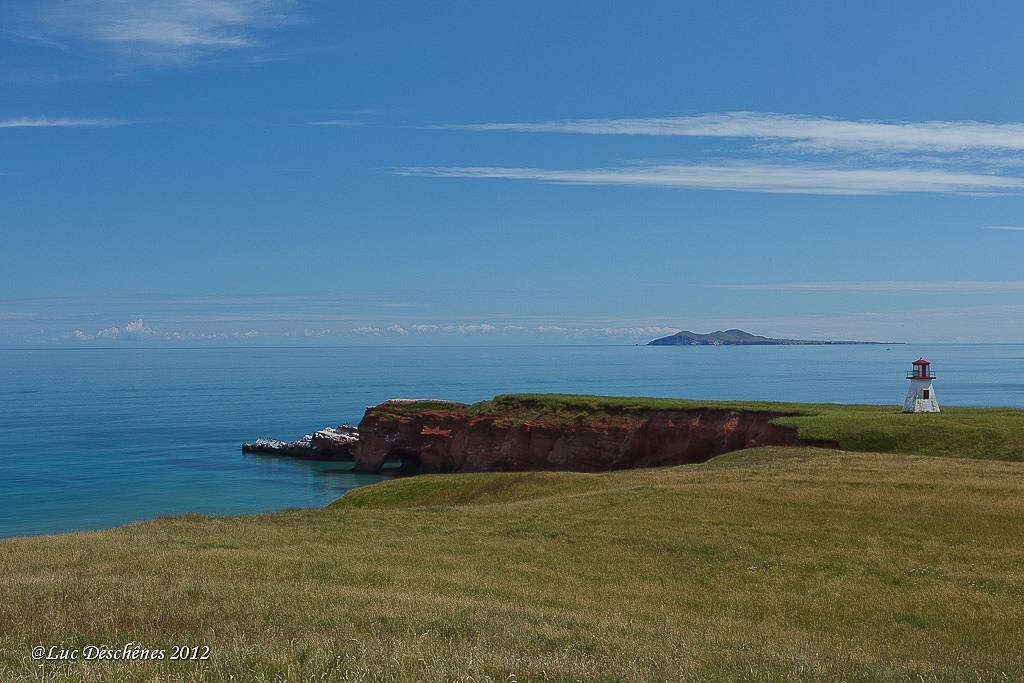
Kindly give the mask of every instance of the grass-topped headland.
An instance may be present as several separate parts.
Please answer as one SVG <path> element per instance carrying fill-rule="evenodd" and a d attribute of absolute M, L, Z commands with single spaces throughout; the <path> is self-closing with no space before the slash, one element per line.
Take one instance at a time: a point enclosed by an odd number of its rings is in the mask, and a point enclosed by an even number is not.
<path fill-rule="evenodd" d="M 354 456 L 355 468 L 365 471 L 378 471 L 388 462 L 400 461 L 407 473 L 552 470 L 603 471 L 694 463 L 744 447 L 776 445 L 801 445 L 795 428 L 769 424 L 772 419 L 791 413 L 712 407 L 708 404 L 641 398 L 522 394 L 501 396 L 473 405 L 439 403 L 435 401 L 389 401 L 369 409 L 360 424 L 359 443 Z"/>
<path fill-rule="evenodd" d="M 942 412 L 933 414 L 904 414 L 899 406 L 753 401 L 714 401 L 633 397 L 614 397 L 558 394 L 508 394 L 470 405 L 465 410 L 472 415 L 496 415 L 507 421 L 565 424 L 626 420 L 641 420 L 653 411 L 733 410 L 774 414 L 774 423 L 798 429 L 801 439 L 809 441 L 832 441 L 845 450 L 900 453 L 1017 461 L 1024 461 L 1024 410 L 1016 408 L 991 408 L 943 406 Z"/>

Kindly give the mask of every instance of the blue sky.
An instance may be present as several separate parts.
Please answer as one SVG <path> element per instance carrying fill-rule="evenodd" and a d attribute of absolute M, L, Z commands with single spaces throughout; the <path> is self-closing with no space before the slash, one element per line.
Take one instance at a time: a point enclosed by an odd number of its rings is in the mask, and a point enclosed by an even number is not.
<path fill-rule="evenodd" d="M 1004 342 L 1024 337 L 1024 83 L 1023 6 L 1018 3 L 883 2 L 333 2 L 306 0 L 12 0 L 0 6 L 0 345 L 12 347 L 233 344 L 489 344 L 640 343 L 684 328 L 699 332 L 738 327 L 759 334 L 820 339 Z"/>

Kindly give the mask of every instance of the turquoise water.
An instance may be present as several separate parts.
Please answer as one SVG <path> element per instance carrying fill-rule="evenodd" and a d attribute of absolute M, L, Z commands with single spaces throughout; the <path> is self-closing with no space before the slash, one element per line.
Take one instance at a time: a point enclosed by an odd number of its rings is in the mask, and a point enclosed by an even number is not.
<path fill-rule="evenodd" d="M 262 436 L 291 440 L 316 429 L 359 420 L 365 408 L 389 398 L 441 398 L 471 402 L 510 392 L 554 392 L 715 399 L 749 399 L 901 405 L 907 389 L 906 371 L 920 355 L 932 362 L 939 405 L 1024 406 L 1024 345 L 859 346 L 671 347 L 622 346 L 530 347 L 410 347 L 0 350 L 0 537 L 105 528 L 173 513 L 246 514 L 296 507 L 322 507 L 352 488 L 381 478 L 347 471 L 347 465 L 241 454 L 240 443 Z"/>

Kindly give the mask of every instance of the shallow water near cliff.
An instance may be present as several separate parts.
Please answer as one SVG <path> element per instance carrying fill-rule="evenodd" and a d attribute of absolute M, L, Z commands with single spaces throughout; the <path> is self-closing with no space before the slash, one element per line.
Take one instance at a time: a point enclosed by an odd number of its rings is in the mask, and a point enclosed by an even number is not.
<path fill-rule="evenodd" d="M 439 398 L 472 402 L 511 392 L 552 392 L 713 399 L 888 404 L 901 405 L 907 389 L 905 372 L 920 355 L 932 362 L 939 405 L 1024 407 L 1024 345 L 859 345 L 851 346 L 655 347 L 637 346 L 485 347 L 383 347 L 0 350 L 0 537 L 106 528 L 167 514 L 248 514 L 297 507 L 322 507 L 354 487 L 381 480 L 379 476 L 354 473 L 344 464 L 241 454 L 240 443 L 264 436 L 292 440 L 321 427 L 359 421 L 365 408 L 389 398 Z"/>

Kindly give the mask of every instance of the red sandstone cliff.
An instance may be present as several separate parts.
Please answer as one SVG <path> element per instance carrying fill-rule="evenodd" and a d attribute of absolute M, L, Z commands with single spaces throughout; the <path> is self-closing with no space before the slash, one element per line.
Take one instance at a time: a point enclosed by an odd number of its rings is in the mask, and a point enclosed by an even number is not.
<path fill-rule="evenodd" d="M 778 413 L 716 409 L 653 411 L 644 417 L 611 418 L 585 424 L 552 424 L 519 422 L 496 415 L 471 415 L 463 404 L 452 403 L 404 413 L 400 407 L 411 404 L 390 401 L 368 409 L 359 426 L 360 439 L 355 453 L 355 469 L 375 472 L 386 462 L 400 461 L 407 470 L 417 473 L 544 470 L 601 471 L 698 463 L 724 453 L 750 447 L 773 445 L 802 445 L 796 429 L 769 423 Z"/>

